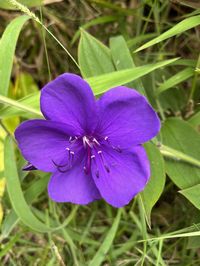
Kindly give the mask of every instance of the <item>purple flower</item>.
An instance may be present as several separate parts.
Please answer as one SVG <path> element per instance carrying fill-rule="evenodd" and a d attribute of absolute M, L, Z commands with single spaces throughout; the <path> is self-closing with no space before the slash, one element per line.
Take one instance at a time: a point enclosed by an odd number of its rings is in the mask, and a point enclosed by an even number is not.
<path fill-rule="evenodd" d="M 110 204 L 116 207 L 121 207 L 129 203 L 132 198 L 138 193 L 143 190 L 150 176 L 150 171 L 149 162 L 144 149 L 141 144 L 151 139 L 159 132 L 160 126 L 160 122 L 157 115 L 145 98 L 133 89 L 125 87 L 117 87 L 110 90 L 103 95 L 100 99 L 96 100 L 89 85 L 79 76 L 72 74 L 63 74 L 46 85 L 41 92 L 41 110 L 46 120 L 35 119 L 23 122 L 16 130 L 15 135 L 21 151 L 26 160 L 38 169 L 43 171 L 52 172 L 48 187 L 48 192 L 51 199 L 57 202 L 70 202 L 78 204 L 85 204 L 102 198 Z"/>

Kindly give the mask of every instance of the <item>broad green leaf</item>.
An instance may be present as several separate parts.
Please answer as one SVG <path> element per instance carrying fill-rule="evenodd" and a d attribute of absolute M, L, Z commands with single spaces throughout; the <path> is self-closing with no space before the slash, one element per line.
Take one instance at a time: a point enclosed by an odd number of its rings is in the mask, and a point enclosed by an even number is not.
<path fill-rule="evenodd" d="M 186 189 L 179 191 L 179 192 L 187 198 L 196 208 L 200 209 L 200 184 L 196 184 L 198 185 L 195 185 Z"/>
<path fill-rule="evenodd" d="M 175 87 L 172 89 L 167 90 L 160 94 L 159 95 L 159 101 L 162 107 L 162 109 L 166 111 L 167 113 L 170 109 L 174 113 L 179 112 L 187 105 L 188 99 L 188 95 L 186 91 L 187 90 L 182 89 L 181 90 L 179 86 L 177 87 Z M 156 97 L 156 96 L 157 95 L 153 96 Z"/>
<path fill-rule="evenodd" d="M 0 91 L 0 95 L 2 95 L 7 96 L 8 92 L 9 85 L 14 56 L 16 45 L 20 31 L 25 23 L 29 18 L 29 17 L 24 15 L 16 18 L 12 21 L 10 23 L 6 28 L 1 38 L 0 43 Z"/>
<path fill-rule="evenodd" d="M 200 23 L 200 15 L 199 15 L 188 18 L 187 18 L 177 24 L 170 29 L 165 32 L 159 36 L 150 41 L 138 48 L 135 52 L 137 52 L 147 48 L 151 46 L 159 43 L 167 39 L 179 34 L 183 33 L 188 30 L 199 25 Z"/>
<path fill-rule="evenodd" d="M 91 261 L 90 260 L 89 266 L 98 266 L 102 265 L 103 261 L 105 260 L 105 256 L 108 252 L 111 246 L 116 234 L 119 224 L 121 216 L 122 210 L 123 209 L 119 209 L 117 215 L 114 220 L 112 225 L 107 234 L 103 242 L 95 255 Z"/>
<path fill-rule="evenodd" d="M 176 86 L 178 84 L 186 80 L 194 75 L 194 69 L 190 68 L 185 68 L 185 69 L 179 72 L 173 76 L 171 77 L 160 85 L 157 90 L 156 93 L 159 94 L 171 88 Z"/>
<path fill-rule="evenodd" d="M 163 191 L 165 183 L 165 172 L 164 161 L 162 156 L 158 148 L 153 144 L 149 142 L 144 145 L 150 162 L 151 174 L 150 180 L 149 181 L 143 192 L 141 192 L 141 195 L 142 201 L 146 215 L 146 219 L 149 226 L 151 225 L 151 218 L 150 220 L 151 212 L 153 207 L 156 203 L 161 195 Z"/>
<path fill-rule="evenodd" d="M 173 59 L 167 60 L 152 64 L 150 64 L 143 66 L 137 67 L 130 69 L 125 70 L 117 71 L 110 73 L 86 79 L 92 88 L 95 95 L 98 95 L 106 91 L 111 88 L 122 85 L 135 80 L 142 77 L 147 74 L 157 69 L 165 66 L 168 65 L 177 60 L 177 58 Z"/>
<path fill-rule="evenodd" d="M 81 36 L 79 44 L 78 53 L 78 59 L 82 76 L 85 78 L 91 77 L 115 71 L 115 69 L 111 58 L 111 54 L 110 51 L 106 46 L 84 30 L 81 30 Z"/>
<path fill-rule="evenodd" d="M 200 136 L 190 125 L 190 124 L 177 118 L 171 118 L 166 120 L 161 130 L 162 142 L 165 145 L 180 152 L 187 157 L 195 160 L 200 163 Z M 185 162 L 181 160 L 177 160 L 168 158 L 166 158 L 165 163 L 167 173 L 174 183 L 181 189 L 186 189 L 194 186 L 200 184 L 200 168 L 193 165 Z"/>
<path fill-rule="evenodd" d="M 127 45 L 126 42 L 122 36 L 118 36 L 110 39 L 110 46 L 112 58 L 114 63 L 117 70 L 121 70 L 126 69 L 135 68 L 136 66 L 131 55 Z M 145 95 L 144 87 L 143 86 L 141 80 L 138 79 L 126 85 L 129 87 L 131 87 L 137 89 L 140 93 Z"/>
<path fill-rule="evenodd" d="M 21 187 L 19 179 L 15 162 L 16 162 L 16 158 L 15 158 L 13 142 L 10 136 L 8 136 L 5 141 L 5 154 L 4 158 L 5 170 L 5 174 L 7 186 L 8 193 L 9 195 L 10 201 L 14 210 L 23 223 L 25 224 L 34 230 L 40 232 L 48 232 L 52 230 L 52 229 L 47 226 L 39 220 L 36 217 L 32 212 L 30 208 L 25 200 Z"/>
<path fill-rule="evenodd" d="M 28 104 L 31 102 L 33 102 L 33 100 L 38 99 L 39 93 L 38 94 L 34 94 L 34 95 L 30 97 L 26 97 L 26 99 L 28 99 L 24 105 L 24 103 L 21 99 L 21 101 L 16 101 L 4 96 L 1 96 L 0 94 L 0 103 L 2 103 L 9 106 L 14 107 L 11 109 L 4 109 L 0 110 L 0 117 L 4 117 L 5 118 L 7 114 L 7 118 L 8 117 L 13 115 L 13 113 L 16 114 L 16 112 L 14 111 L 19 110 L 25 112 L 27 112 L 35 116 L 42 117 L 42 116 L 41 112 L 37 109 L 29 106 Z M 38 105 L 39 101 L 35 103 Z M 9 112 L 11 112 L 11 115 L 9 115 Z M 5 117 L 4 115 L 5 113 Z"/>
<path fill-rule="evenodd" d="M 200 111 L 199 111 L 191 117 L 188 121 L 195 129 L 197 129 L 198 132 L 200 132 Z"/>

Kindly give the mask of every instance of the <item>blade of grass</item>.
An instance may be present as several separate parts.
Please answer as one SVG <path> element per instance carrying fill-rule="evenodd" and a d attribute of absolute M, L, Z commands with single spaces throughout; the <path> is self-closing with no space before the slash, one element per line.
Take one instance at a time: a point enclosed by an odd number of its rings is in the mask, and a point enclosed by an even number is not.
<path fill-rule="evenodd" d="M 95 95 L 98 95 L 106 91 L 111 88 L 125 84 L 131 81 L 133 81 L 159 68 L 163 67 L 172 63 L 179 59 L 177 58 L 173 59 L 167 60 L 152 64 L 150 64 L 143 66 L 133 68 L 125 70 L 117 71 L 106 74 L 100 75 L 95 77 L 87 78 L 86 80 L 90 85 L 92 88 Z"/>
<path fill-rule="evenodd" d="M 16 101 L 4 96 L 0 95 L 0 103 L 4 103 L 3 104 L 11 106 L 18 109 L 35 115 L 36 116 L 42 117 L 42 116 L 41 112 L 33 108 L 28 106 L 28 105 L 23 104 L 19 101 Z M 1 117 L 1 113 L 0 115 Z"/>
<path fill-rule="evenodd" d="M 32 212 L 30 208 L 25 200 L 21 187 L 17 171 L 17 168 L 15 163 L 16 161 L 14 153 L 13 141 L 9 135 L 5 140 L 5 156 L 4 160 L 5 168 L 5 175 L 7 184 L 7 188 L 10 200 L 14 210 L 21 220 L 21 221 L 32 229 L 39 232 L 47 232 L 53 230 L 36 218 L 36 217 Z"/>
<path fill-rule="evenodd" d="M 188 18 L 187 18 L 177 24 L 170 29 L 165 32 L 159 36 L 150 41 L 136 49 L 134 52 L 138 52 L 149 47 L 159 43 L 165 40 L 174 36 L 182 33 L 190 29 L 199 25 L 200 23 L 200 16 L 198 15 L 199 16 L 195 16 Z"/>
<path fill-rule="evenodd" d="M 105 258 L 105 256 L 109 250 L 111 246 L 117 231 L 119 224 L 122 212 L 122 209 L 119 209 L 116 217 L 115 218 L 111 228 L 110 229 L 105 238 L 103 242 L 95 255 L 91 261 L 90 260 L 89 266 L 100 266 L 104 260 Z"/>
<path fill-rule="evenodd" d="M 161 84 L 158 88 L 156 92 L 157 95 L 169 89 L 186 80 L 194 75 L 194 69 L 190 68 L 185 68 L 185 69 L 179 72 Z"/>
<path fill-rule="evenodd" d="M 25 15 L 26 16 L 21 16 L 16 18 L 10 22 L 3 34 L 0 41 L 0 91 L 0 95 L 2 95 L 7 96 L 8 92 L 9 85 L 11 73 L 13 62 L 16 45 L 20 32 L 22 28 L 25 23 L 29 18 L 29 17 Z"/>

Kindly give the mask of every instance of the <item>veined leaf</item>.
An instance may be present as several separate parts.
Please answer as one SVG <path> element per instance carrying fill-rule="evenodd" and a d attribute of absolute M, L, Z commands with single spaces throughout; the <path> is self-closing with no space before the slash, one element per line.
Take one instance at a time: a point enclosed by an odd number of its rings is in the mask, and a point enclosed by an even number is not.
<path fill-rule="evenodd" d="M 126 69 L 135 68 L 136 66 L 134 62 L 130 52 L 126 43 L 126 42 L 122 36 L 118 36 L 110 39 L 110 45 L 111 53 L 113 60 L 114 63 L 117 70 L 121 70 Z M 134 88 L 137 90 L 142 94 L 145 95 L 145 91 L 142 83 L 140 79 L 133 81 L 126 86 Z"/>
<path fill-rule="evenodd" d="M 179 192 L 187 198 L 196 208 L 200 209 L 200 192 L 199 194 L 200 188 L 200 184 L 198 184 L 196 185 L 180 191 Z"/>
<path fill-rule="evenodd" d="M 102 43 L 84 30 L 81 30 L 81 36 L 79 44 L 78 53 L 78 59 L 82 75 L 85 78 L 91 77 L 99 75 L 106 73 L 113 72 L 115 69 L 112 60 L 110 51 L 108 47 L 107 47 Z"/>
<path fill-rule="evenodd" d="M 161 131 L 162 141 L 163 144 L 176 150 L 181 152 L 181 154 L 185 154 L 189 158 L 194 158 L 200 164 L 200 149 L 199 151 L 200 143 L 200 135 L 191 127 L 189 123 L 176 118 L 169 118 L 164 124 Z M 183 190 L 183 195 L 187 193 L 187 198 L 194 204 L 193 196 L 195 192 L 195 187 L 200 184 L 200 167 L 198 167 L 183 161 L 178 161 L 175 159 L 166 158 L 165 163 L 167 173 L 172 180 L 179 188 Z M 200 201 L 198 207 L 200 209 Z"/>
<path fill-rule="evenodd" d="M 188 121 L 195 129 L 197 129 L 198 132 L 200 132 L 200 111 L 199 111 L 196 113 L 191 117 L 190 118 Z"/>

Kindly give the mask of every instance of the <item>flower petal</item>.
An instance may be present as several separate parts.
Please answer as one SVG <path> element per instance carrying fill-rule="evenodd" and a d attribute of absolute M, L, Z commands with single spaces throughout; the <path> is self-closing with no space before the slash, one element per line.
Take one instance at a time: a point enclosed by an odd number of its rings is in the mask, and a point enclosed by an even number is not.
<path fill-rule="evenodd" d="M 30 120 L 24 122 L 16 129 L 15 133 L 15 137 L 17 141 L 24 158 L 40 170 L 47 171 L 55 171 L 56 169 L 53 161 L 60 162 L 63 158 L 68 156 L 66 148 L 69 146 L 69 137 L 74 135 L 76 131 L 72 127 L 62 123 L 55 122 L 43 120 Z"/>
<path fill-rule="evenodd" d="M 101 196 L 92 178 L 91 174 L 85 174 L 84 169 L 85 160 L 84 156 L 79 156 L 80 160 L 77 161 L 73 168 L 65 173 L 55 172 L 50 179 L 48 186 L 48 193 L 50 197 L 53 201 L 60 202 L 70 202 L 76 204 L 87 204 L 95 200 L 101 199 Z"/>
<path fill-rule="evenodd" d="M 41 94 L 41 110 L 46 119 L 66 123 L 72 125 L 78 129 L 79 129 L 80 135 L 84 129 L 86 132 L 91 130 L 94 125 L 96 110 L 96 104 L 94 96 L 90 87 L 87 82 L 77 75 L 73 74 L 66 73 L 61 75 L 54 80 L 50 82 L 42 89 Z"/>
<path fill-rule="evenodd" d="M 133 89 L 130 89 L 126 87 L 117 87 L 112 89 L 107 92 L 100 98 L 98 102 L 99 116 L 99 122 L 96 131 L 101 135 L 108 138 L 110 142 L 113 146 L 118 146 L 121 148 L 128 148 L 134 145 L 141 144 L 149 140 L 155 136 L 159 132 L 160 128 L 160 122 L 158 117 L 156 113 L 149 104 L 144 96 L 141 95 Z"/>
<path fill-rule="evenodd" d="M 122 207 L 130 202 L 131 199 L 138 193 L 143 190 L 149 178 L 150 174 L 150 167 L 149 162 L 144 149 L 142 146 L 137 146 L 131 151 L 123 151 L 121 154 L 107 147 L 102 148 L 102 153 L 96 151 L 95 157 L 92 163 L 92 175 L 96 185 L 102 197 L 110 204 L 115 207 Z"/>

